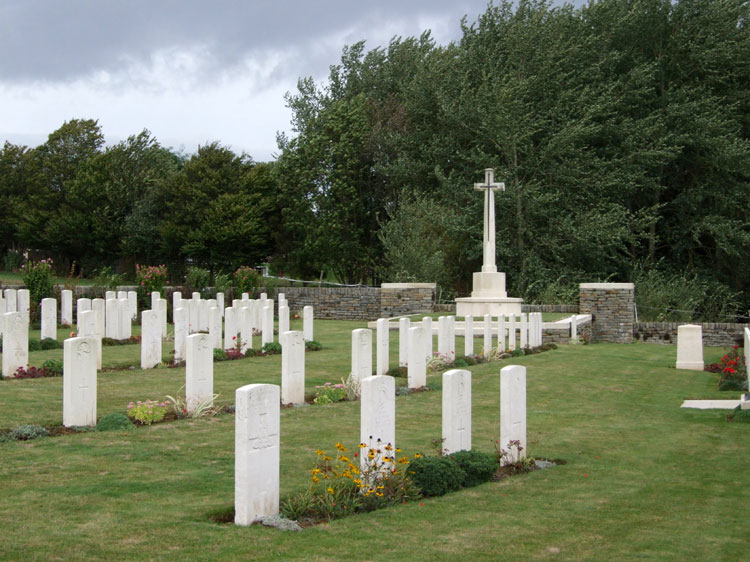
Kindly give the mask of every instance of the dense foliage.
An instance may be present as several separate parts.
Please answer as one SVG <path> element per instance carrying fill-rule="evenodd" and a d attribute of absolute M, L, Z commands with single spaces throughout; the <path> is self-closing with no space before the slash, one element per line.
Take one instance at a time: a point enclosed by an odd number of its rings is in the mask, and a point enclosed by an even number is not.
<path fill-rule="evenodd" d="M 692 309 L 713 317 L 748 309 L 750 223 L 746 218 L 750 202 L 750 96 L 750 42 L 747 0 L 598 0 L 578 9 L 539 0 L 492 3 L 476 22 L 464 21 L 461 41 L 437 46 L 427 31 L 420 37 L 394 38 L 387 47 L 367 50 L 362 42 L 347 47 L 324 85 L 305 77 L 287 100 L 292 112 L 292 136 L 279 135 L 280 156 L 274 164 L 259 164 L 214 142 L 188 158 L 164 148 L 146 131 L 106 149 L 96 120 L 72 120 L 50 135 L 47 143 L 32 149 L 6 143 L 0 152 L 0 228 L 6 251 L 35 249 L 54 259 L 57 267 L 96 269 L 110 265 L 131 275 L 135 264 L 168 264 L 170 273 L 180 278 L 188 265 L 226 273 L 270 259 L 277 272 L 317 278 L 322 273 L 344 282 L 373 284 L 385 280 L 437 281 L 445 293 L 468 294 L 472 273 L 481 267 L 482 197 L 471 188 L 491 166 L 507 189 L 497 194 L 497 262 L 507 276 L 510 293 L 528 300 L 569 301 L 580 281 L 635 281 L 651 292 L 636 293 L 643 313 L 652 308 L 668 319 Z"/>

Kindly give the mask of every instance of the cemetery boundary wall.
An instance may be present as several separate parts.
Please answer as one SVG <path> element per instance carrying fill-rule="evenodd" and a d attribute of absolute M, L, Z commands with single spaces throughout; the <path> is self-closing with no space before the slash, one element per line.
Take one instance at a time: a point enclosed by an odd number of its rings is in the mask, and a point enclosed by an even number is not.
<path fill-rule="evenodd" d="M 575 304 L 521 304 L 522 313 L 538 312 L 547 313 L 562 313 L 577 314 L 579 311 L 579 306 Z M 434 312 L 450 312 L 455 313 L 456 309 L 455 303 L 449 303 L 445 304 L 441 303 L 434 306 Z"/>
<path fill-rule="evenodd" d="M 701 323 L 703 346 L 711 346 L 726 347 L 734 345 L 743 346 L 743 330 L 749 324 L 731 323 Z M 647 343 L 666 344 L 676 344 L 678 327 L 687 323 L 683 322 L 637 322 L 634 327 L 634 339 Z"/>

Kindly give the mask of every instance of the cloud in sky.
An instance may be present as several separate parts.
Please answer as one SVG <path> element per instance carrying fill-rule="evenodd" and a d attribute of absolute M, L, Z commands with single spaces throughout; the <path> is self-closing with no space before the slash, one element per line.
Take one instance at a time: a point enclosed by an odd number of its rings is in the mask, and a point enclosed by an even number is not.
<path fill-rule="evenodd" d="M 288 131 L 291 114 L 284 104 L 283 93 L 295 90 L 298 77 L 313 76 L 318 82 L 326 78 L 329 65 L 339 62 L 342 46 L 366 39 L 368 49 L 387 44 L 393 36 L 417 36 L 428 28 L 437 42 L 443 44 L 460 37 L 460 20 L 465 14 L 470 22 L 487 9 L 487 0 L 426 0 L 362 2 L 335 0 L 242 1 L 238 0 L 130 0 L 126 2 L 95 0 L 4 0 L 0 5 L 0 140 L 36 146 L 65 121 L 74 118 L 98 118 L 108 142 L 116 142 L 147 128 L 162 144 L 192 152 L 198 145 L 217 140 L 260 161 L 273 158 L 276 131 Z"/>

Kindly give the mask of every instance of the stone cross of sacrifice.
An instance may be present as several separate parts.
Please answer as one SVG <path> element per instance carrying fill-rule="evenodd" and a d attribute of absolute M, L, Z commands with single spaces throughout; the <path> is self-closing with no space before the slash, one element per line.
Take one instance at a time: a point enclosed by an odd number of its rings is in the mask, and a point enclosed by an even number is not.
<path fill-rule="evenodd" d="M 478 191 L 484 191 L 484 219 L 483 242 L 483 259 L 482 272 L 488 272 L 493 273 L 497 272 L 495 257 L 496 250 L 495 246 L 496 242 L 495 229 L 495 213 L 494 192 L 498 190 L 505 191 L 505 184 L 501 182 L 494 182 L 494 169 L 488 167 L 485 171 L 485 183 L 474 183 L 474 189 Z"/>

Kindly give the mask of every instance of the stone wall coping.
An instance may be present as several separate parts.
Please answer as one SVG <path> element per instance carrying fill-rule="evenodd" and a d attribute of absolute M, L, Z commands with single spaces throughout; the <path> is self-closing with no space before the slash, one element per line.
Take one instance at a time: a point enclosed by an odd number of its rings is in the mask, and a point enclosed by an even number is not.
<path fill-rule="evenodd" d="M 591 289 L 608 290 L 627 289 L 634 290 L 634 283 L 581 283 L 579 286 L 580 289 Z"/>
<path fill-rule="evenodd" d="M 381 283 L 381 289 L 436 289 L 436 283 Z"/>

